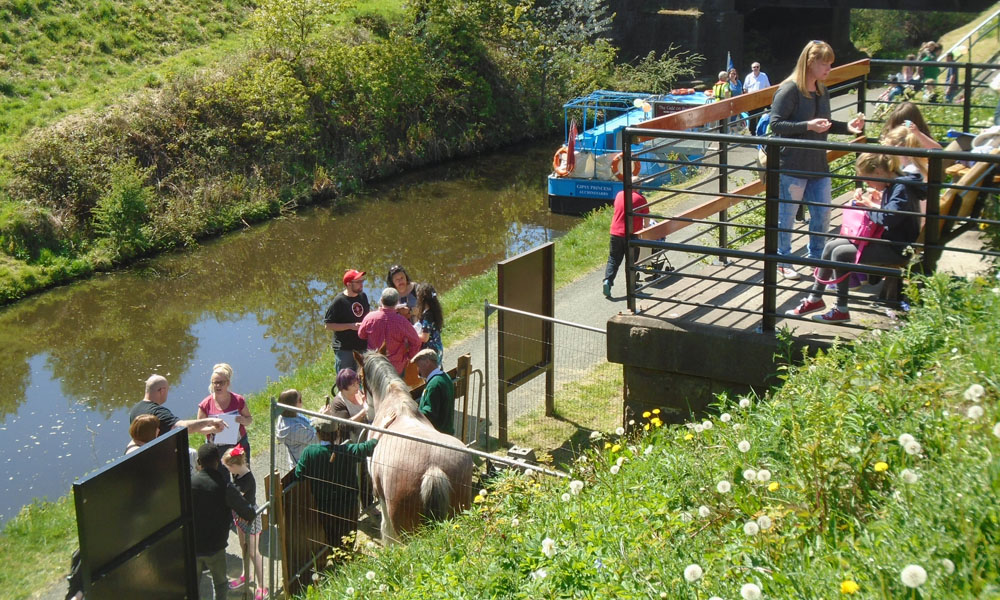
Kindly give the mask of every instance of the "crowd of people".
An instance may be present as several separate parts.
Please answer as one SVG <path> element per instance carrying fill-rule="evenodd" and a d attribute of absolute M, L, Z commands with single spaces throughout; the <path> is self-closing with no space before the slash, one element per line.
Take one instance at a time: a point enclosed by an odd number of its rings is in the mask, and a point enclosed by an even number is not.
<path fill-rule="evenodd" d="M 337 376 L 331 384 L 332 397 L 317 412 L 337 419 L 308 418 L 298 411 L 305 408 L 303 394 L 292 388 L 279 394 L 279 402 L 286 407 L 276 421 L 276 436 L 287 459 L 282 461 L 295 480 L 310 479 L 316 509 L 330 547 L 343 549 L 357 525 L 361 508 L 373 506 L 374 498 L 364 462 L 373 452 L 378 440 L 350 423 L 370 423 L 375 414 L 362 389 L 354 353 L 384 351 L 398 373 L 411 385 L 426 383 L 417 408 L 441 432 L 454 434 L 454 382 L 443 369 L 443 313 L 434 286 L 415 282 L 401 265 L 391 266 L 376 309 L 372 310 L 364 286 L 366 272 L 348 268 L 341 278 L 345 288 L 336 295 L 323 317 L 325 328 L 333 332 Z M 197 404 L 196 418 L 181 420 L 166 406 L 170 383 L 158 373 L 147 378 L 144 398 L 129 410 L 129 437 L 124 454 L 131 455 L 163 434 L 177 427 L 205 436 L 206 442 L 190 454 L 196 547 L 198 568 L 210 574 L 216 598 L 224 598 L 227 591 L 253 584 L 255 600 L 267 597 L 259 545 L 261 520 L 256 499 L 257 484 L 251 466 L 251 449 L 247 429 L 255 422 L 245 398 L 231 389 L 235 370 L 222 362 L 212 367 L 208 395 Z M 227 576 L 225 554 L 231 528 L 236 531 L 248 569 L 230 581 Z"/>

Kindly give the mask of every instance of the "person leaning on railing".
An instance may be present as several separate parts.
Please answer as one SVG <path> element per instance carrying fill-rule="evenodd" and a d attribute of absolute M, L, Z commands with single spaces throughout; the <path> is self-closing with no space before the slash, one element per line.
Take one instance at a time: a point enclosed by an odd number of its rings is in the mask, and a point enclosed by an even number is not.
<path fill-rule="evenodd" d="M 822 82 L 828 75 L 835 57 L 832 47 L 825 42 L 813 40 L 802 50 L 794 71 L 780 86 L 774 97 L 771 109 L 770 128 L 775 136 L 786 138 L 826 141 L 828 133 L 843 134 L 859 134 L 864 131 L 864 114 L 859 114 L 849 123 L 831 120 L 830 94 Z M 810 211 L 808 258 L 818 259 L 822 255 L 829 223 L 829 205 L 831 197 L 831 182 L 825 150 L 781 147 L 780 169 L 806 172 L 801 174 L 781 173 L 780 181 L 779 225 L 778 242 L 778 255 L 791 256 L 791 231 L 795 214 L 800 202 L 807 202 Z M 779 275 L 787 279 L 798 279 L 801 275 L 789 264 L 785 263 L 778 266 Z"/>
<path fill-rule="evenodd" d="M 848 238 L 834 238 L 825 245 L 822 260 L 871 265 L 899 266 L 906 263 L 905 248 L 919 236 L 919 218 L 916 214 L 921 198 L 927 193 L 919 174 L 901 172 L 896 157 L 865 152 L 857 158 L 856 167 L 858 176 L 868 178 L 864 181 L 875 191 L 863 192 L 860 188 L 856 190 L 854 205 L 863 208 L 876 208 L 886 212 L 867 211 L 868 219 L 884 228 L 880 240 L 871 242 L 860 249 Z M 802 316 L 823 310 L 826 306 L 821 296 L 827 284 L 836 274 L 837 303 L 835 308 L 813 317 L 817 321 L 834 323 L 849 321 L 848 300 L 848 269 L 818 268 L 815 274 L 816 280 L 809 292 L 796 308 L 785 312 L 789 316 Z"/>

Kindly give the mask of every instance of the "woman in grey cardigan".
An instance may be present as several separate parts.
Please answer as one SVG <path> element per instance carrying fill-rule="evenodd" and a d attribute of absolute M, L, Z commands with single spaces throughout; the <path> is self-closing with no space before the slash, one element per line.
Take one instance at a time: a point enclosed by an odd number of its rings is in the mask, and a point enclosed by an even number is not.
<path fill-rule="evenodd" d="M 849 123 L 831 120 L 830 94 L 822 82 L 828 75 L 835 57 L 832 47 L 827 43 L 814 40 L 806 45 L 799 57 L 794 71 L 780 86 L 773 99 L 770 124 L 771 131 L 778 137 L 825 141 L 828 133 L 843 134 L 860 134 L 864 127 L 864 115 L 860 114 Z M 821 258 L 826 239 L 820 234 L 828 233 L 831 184 L 825 150 L 782 147 L 780 155 L 780 199 L 790 202 L 779 202 L 779 223 L 778 254 L 784 256 L 791 255 L 791 231 L 799 202 L 806 202 L 810 212 L 808 256 L 817 259 Z M 778 273 L 786 279 L 798 279 L 801 275 L 788 264 L 779 264 Z M 800 173 L 786 173 L 786 171 L 803 171 Z"/>

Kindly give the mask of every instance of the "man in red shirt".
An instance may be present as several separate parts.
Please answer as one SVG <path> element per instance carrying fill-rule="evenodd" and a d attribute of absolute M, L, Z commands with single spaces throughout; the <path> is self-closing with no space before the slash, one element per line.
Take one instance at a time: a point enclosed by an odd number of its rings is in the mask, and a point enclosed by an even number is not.
<path fill-rule="evenodd" d="M 421 350 L 421 341 L 410 321 L 398 313 L 396 308 L 399 301 L 399 292 L 394 288 L 387 288 L 382 292 L 379 310 L 368 313 L 361 322 L 358 331 L 358 337 L 367 341 L 367 349 L 376 351 L 385 342 L 387 357 L 401 376 L 407 364 Z"/>
<path fill-rule="evenodd" d="M 624 190 L 616 195 L 613 206 L 613 214 L 610 227 L 610 244 L 608 261 L 606 266 L 603 284 L 603 292 L 606 297 L 611 298 L 611 290 L 618 270 L 625 256 L 626 247 L 625 226 L 625 198 Z M 632 208 L 634 213 L 649 214 L 649 210 L 646 198 L 636 191 L 632 191 Z M 646 218 L 635 216 L 633 219 L 632 230 L 634 234 L 645 226 Z M 633 250 L 633 259 L 638 260 L 638 247 Z"/>

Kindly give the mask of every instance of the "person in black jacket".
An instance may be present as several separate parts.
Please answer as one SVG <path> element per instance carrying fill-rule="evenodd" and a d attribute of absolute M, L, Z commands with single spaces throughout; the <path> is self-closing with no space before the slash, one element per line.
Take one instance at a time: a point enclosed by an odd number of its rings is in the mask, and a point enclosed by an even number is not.
<path fill-rule="evenodd" d="M 205 443 L 198 450 L 199 471 L 192 477 L 191 484 L 198 573 L 208 568 L 213 579 L 214 597 L 218 600 L 226 598 L 228 587 L 226 568 L 226 549 L 233 512 L 245 521 L 254 521 L 255 511 L 239 491 L 220 471 L 220 451 L 215 443 Z"/>
<path fill-rule="evenodd" d="M 858 257 L 858 247 L 848 238 L 834 238 L 825 245 L 821 258 L 833 261 L 860 264 L 898 266 L 907 263 L 906 248 L 919 237 L 920 223 L 920 200 L 925 194 L 925 188 L 919 173 L 900 173 L 897 157 L 863 152 L 856 160 L 857 176 L 873 179 L 864 181 L 875 191 L 867 193 L 857 189 L 853 205 L 880 211 L 867 211 L 868 219 L 884 228 L 880 240 L 869 242 Z M 826 283 L 836 274 L 837 306 L 824 313 L 812 316 L 814 320 L 825 322 L 845 322 L 851 320 L 847 306 L 849 269 L 819 268 L 816 273 L 816 281 L 810 289 L 809 295 L 794 309 L 785 313 L 790 316 L 801 316 L 823 310 L 825 306 L 822 296 Z"/>

